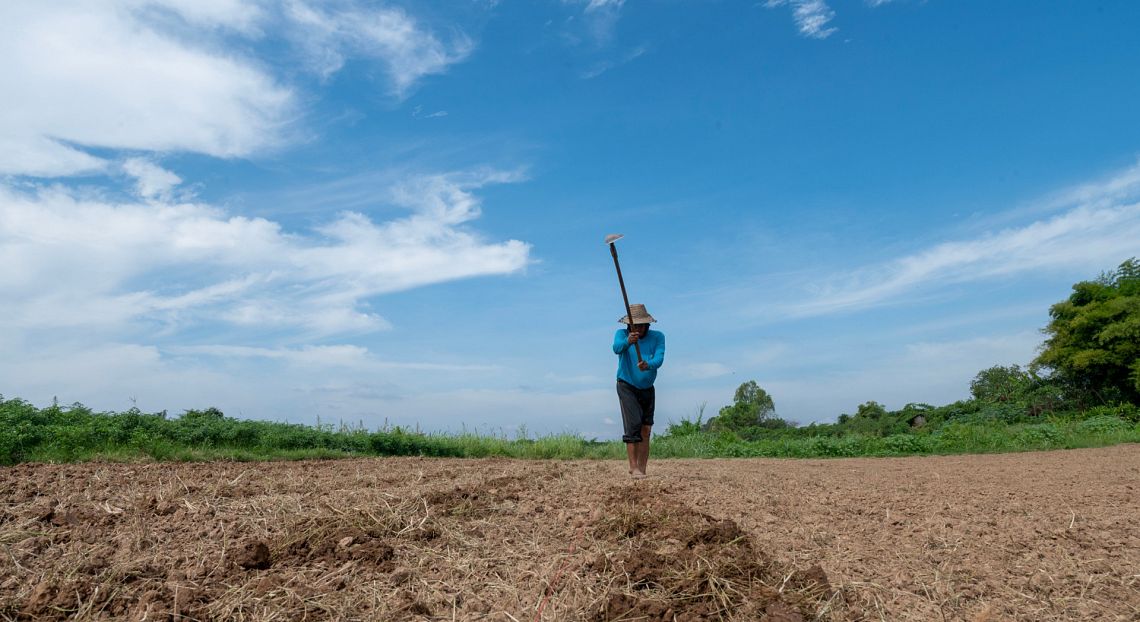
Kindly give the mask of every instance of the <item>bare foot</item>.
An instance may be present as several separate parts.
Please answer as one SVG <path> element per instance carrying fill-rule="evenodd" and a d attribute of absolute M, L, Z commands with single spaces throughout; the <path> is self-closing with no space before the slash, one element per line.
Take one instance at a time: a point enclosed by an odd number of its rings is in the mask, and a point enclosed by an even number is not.
<path fill-rule="evenodd" d="M 648 476 L 645 473 L 637 471 L 631 473 L 633 479 L 644 479 Z"/>

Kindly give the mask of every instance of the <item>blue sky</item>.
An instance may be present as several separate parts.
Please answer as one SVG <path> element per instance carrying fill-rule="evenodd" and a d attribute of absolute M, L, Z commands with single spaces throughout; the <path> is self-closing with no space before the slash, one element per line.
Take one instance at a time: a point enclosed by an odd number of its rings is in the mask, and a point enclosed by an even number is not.
<path fill-rule="evenodd" d="M 104 0 L 43 3 L 17 0 L 0 6 L 0 319 L 0 393 L 41 403 L 79 401 L 99 409 L 181 410 L 217 406 L 230 415 L 261 419 L 415 425 L 427 430 L 568 431 L 604 438 L 620 435 L 609 344 L 623 309 L 604 235 L 625 233 L 618 247 L 632 300 L 646 303 L 670 345 L 658 382 L 659 421 L 715 412 L 742 381 L 755 379 L 773 395 L 779 415 L 801 422 L 828 421 L 870 399 L 896 409 L 909 402 L 945 403 L 964 397 L 977 370 L 1032 360 L 1051 304 L 1065 298 L 1071 286 L 1140 253 L 1140 44 L 1140 5 L 1130 1 L 1009 3 L 896 0 L 409 2 L 222 0 Z"/>

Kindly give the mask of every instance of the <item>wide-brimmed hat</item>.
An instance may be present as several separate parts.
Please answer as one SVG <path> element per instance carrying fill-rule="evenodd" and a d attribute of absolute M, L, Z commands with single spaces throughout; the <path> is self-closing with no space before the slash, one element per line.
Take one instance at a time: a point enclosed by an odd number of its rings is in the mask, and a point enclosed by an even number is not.
<path fill-rule="evenodd" d="M 647 311 L 644 304 L 633 304 L 628 308 L 633 318 L 633 324 L 642 324 L 655 323 L 656 321 Z M 629 316 L 624 316 L 617 320 L 621 323 L 630 324 Z"/>

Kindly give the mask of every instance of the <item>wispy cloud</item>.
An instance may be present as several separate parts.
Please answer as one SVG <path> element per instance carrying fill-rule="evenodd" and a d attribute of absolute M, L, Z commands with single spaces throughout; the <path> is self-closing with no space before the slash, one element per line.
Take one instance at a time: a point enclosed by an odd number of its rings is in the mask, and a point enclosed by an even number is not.
<path fill-rule="evenodd" d="M 439 110 L 429 113 L 424 114 L 422 105 L 416 105 L 412 112 L 412 117 L 417 118 L 429 119 L 436 118 L 440 118 L 448 116 L 448 112 L 445 110 Z"/>
<path fill-rule="evenodd" d="M 590 38 L 597 44 L 604 44 L 609 42 L 612 38 L 624 4 L 625 0 L 563 0 L 563 4 L 574 5 L 584 5 L 582 16 L 589 32 Z"/>
<path fill-rule="evenodd" d="M 647 51 L 647 47 L 643 45 L 635 48 L 614 60 L 605 60 L 597 63 L 589 69 L 581 73 L 582 79 L 591 79 L 599 76 L 609 70 L 626 64 L 644 55 Z"/>
<path fill-rule="evenodd" d="M 812 316 L 859 310 L 894 303 L 927 293 L 940 286 L 977 281 L 1040 270 L 1080 267 L 1094 271 L 1114 266 L 1122 260 L 1140 251 L 1140 170 L 1139 165 L 1101 184 L 1084 186 L 1059 196 L 1070 203 L 1061 213 L 1025 225 L 987 233 L 975 239 L 946 242 L 929 249 L 888 262 L 847 272 L 814 289 L 807 301 L 786 306 L 783 311 L 790 316 Z"/>
<path fill-rule="evenodd" d="M 443 41 L 435 34 L 425 29 L 408 13 L 396 7 L 369 7 L 352 3 L 308 3 L 301 0 L 290 0 L 286 6 L 286 15 L 299 30 L 297 40 L 306 52 L 306 60 L 311 69 L 327 77 L 342 67 L 347 57 L 354 56 L 378 60 L 384 64 L 391 79 L 391 93 L 402 99 L 422 77 L 429 75 L 443 73 L 448 67 L 465 59 L 475 47 L 473 41 L 464 34 L 456 32 L 450 41 Z"/>
<path fill-rule="evenodd" d="M 765 7 L 770 8 L 775 8 L 787 5 L 793 8 L 793 17 L 802 35 L 806 37 L 820 39 L 826 38 L 839 29 L 827 26 L 835 16 L 835 13 L 824 0 L 767 0 Z"/>
<path fill-rule="evenodd" d="M 211 205 L 162 201 L 156 189 L 147 202 L 115 203 L 56 186 L 39 186 L 26 191 L 0 184 L 0 259 L 21 269 L 0 272 L 0 310 L 9 326 L 28 330 L 67 326 L 92 330 L 125 329 L 128 323 L 149 322 L 175 332 L 208 322 L 244 328 L 250 335 L 287 328 L 309 337 L 385 329 L 389 324 L 368 306 L 374 296 L 467 277 L 518 272 L 529 263 L 530 246 L 520 241 L 487 242 L 466 226 L 479 217 L 481 201 L 473 192 L 487 184 L 517 181 L 518 173 L 491 171 L 414 176 L 388 189 L 388 203 L 411 211 L 409 215 L 380 223 L 358 212 L 346 212 L 308 232 L 287 232 L 273 219 L 238 217 Z"/>
<path fill-rule="evenodd" d="M 324 368 L 337 367 L 347 367 L 359 371 L 369 370 L 373 371 L 400 370 L 438 372 L 490 372 L 502 370 L 498 365 L 478 365 L 409 361 L 389 361 L 376 358 L 364 347 L 344 344 L 325 346 L 309 345 L 298 347 L 262 347 L 219 345 L 183 346 L 167 348 L 167 352 L 176 355 L 193 355 L 232 359 L 272 359 L 298 365 Z"/>

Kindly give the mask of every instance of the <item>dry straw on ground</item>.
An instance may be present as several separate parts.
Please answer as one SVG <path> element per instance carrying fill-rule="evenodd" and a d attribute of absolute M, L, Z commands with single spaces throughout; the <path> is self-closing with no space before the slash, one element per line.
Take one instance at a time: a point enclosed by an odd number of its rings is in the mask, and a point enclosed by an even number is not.
<path fill-rule="evenodd" d="M 389 459 L 288 463 L 21 465 L 0 472 L 0 619 L 363 620 L 987 620 L 1140 619 L 1140 519 L 1136 511 L 1140 448 L 1124 446 L 1109 449 L 994 456 L 828 461 L 657 461 L 651 479 L 632 483 L 617 462 Z"/>

